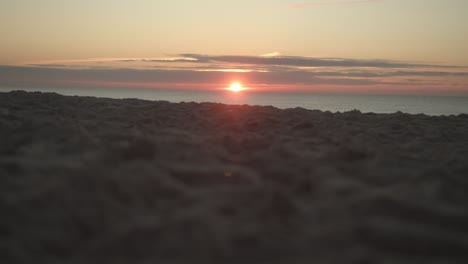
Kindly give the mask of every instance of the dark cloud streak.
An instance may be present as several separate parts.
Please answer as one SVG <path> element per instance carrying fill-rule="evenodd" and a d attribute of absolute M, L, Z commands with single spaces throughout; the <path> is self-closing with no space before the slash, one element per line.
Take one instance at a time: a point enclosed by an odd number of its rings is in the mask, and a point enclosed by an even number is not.
<path fill-rule="evenodd" d="M 400 62 L 385 60 L 364 60 L 340 58 L 322 58 L 300 57 L 287 56 L 275 57 L 243 56 L 234 56 L 230 55 L 214 56 L 198 54 L 179 54 L 184 57 L 196 59 L 196 61 L 190 61 L 196 63 L 234 63 L 254 65 L 273 66 L 311 67 L 361 67 L 384 68 L 418 68 L 422 67 L 431 68 L 462 68 L 458 66 L 450 66 L 427 64 L 421 64 Z"/>
<path fill-rule="evenodd" d="M 320 58 L 289 56 L 245 56 L 223 55 L 182 54 L 172 57 L 151 59 L 147 58 L 129 58 L 73 60 L 68 63 L 37 63 L 22 67 L 18 66 L 0 66 L 0 85 L 48 85 L 59 84 L 66 85 L 75 83 L 117 84 L 121 85 L 142 83 L 150 86 L 154 84 L 178 84 L 199 85 L 203 84 L 224 85 L 233 80 L 239 79 L 254 85 L 332 85 L 366 86 L 387 84 L 396 85 L 424 85 L 431 81 L 440 82 L 445 81 L 449 84 L 462 84 L 468 82 L 468 74 L 465 67 L 392 61 L 388 60 L 368 60 L 337 58 Z M 404 82 L 405 77 L 416 78 L 418 82 Z"/>
<path fill-rule="evenodd" d="M 329 78 L 322 78 L 314 75 L 309 72 L 296 71 L 292 72 L 254 72 L 236 73 L 230 72 L 208 71 L 178 70 L 162 70 L 158 69 L 152 70 L 120 69 L 66 69 L 35 67 L 0 66 L 0 85 L 25 84 L 43 84 L 59 82 L 79 82 L 83 81 L 90 82 L 113 82 L 130 83 L 134 82 L 147 83 L 203 83 L 224 84 L 237 76 L 249 81 L 251 83 L 277 85 L 312 84 L 328 84 L 335 85 L 358 84 L 362 85 L 377 84 L 377 81 L 363 79 Z"/>

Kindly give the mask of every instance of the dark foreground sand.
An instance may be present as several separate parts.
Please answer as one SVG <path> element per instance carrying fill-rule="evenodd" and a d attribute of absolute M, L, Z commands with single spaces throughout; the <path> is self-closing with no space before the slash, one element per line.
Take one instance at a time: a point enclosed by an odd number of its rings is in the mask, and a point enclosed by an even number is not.
<path fill-rule="evenodd" d="M 324 263 L 468 263 L 468 115 L 441 117 L 401 114 L 363 114 L 357 111 L 338 114 L 300 109 L 280 110 L 272 107 L 232 106 L 210 103 L 181 103 L 155 102 L 132 99 L 121 100 L 62 96 L 55 94 L 11 92 L 0 94 L 0 263 Z"/>

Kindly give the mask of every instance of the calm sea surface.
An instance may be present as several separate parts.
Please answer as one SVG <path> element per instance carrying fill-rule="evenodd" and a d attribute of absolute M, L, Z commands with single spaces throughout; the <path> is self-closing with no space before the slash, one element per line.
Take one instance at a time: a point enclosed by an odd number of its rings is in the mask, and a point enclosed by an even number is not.
<path fill-rule="evenodd" d="M 300 107 L 308 109 L 316 109 L 325 111 L 338 112 L 348 111 L 357 109 L 363 112 L 386 113 L 391 113 L 399 111 L 414 114 L 423 113 L 429 115 L 444 115 L 459 114 L 463 113 L 468 114 L 468 97 L 430 96 L 407 96 L 385 95 L 352 95 L 297 93 L 272 93 L 245 91 L 239 93 L 235 93 L 228 91 L 192 91 L 170 90 L 138 89 L 112 88 L 12 88 L 0 87 L 0 92 L 6 92 L 14 90 L 36 91 L 47 92 L 54 92 L 65 95 L 91 96 L 113 98 L 136 98 L 150 100 L 163 100 L 173 102 L 216 102 L 230 104 L 271 105 L 280 108 L 289 108 Z"/>

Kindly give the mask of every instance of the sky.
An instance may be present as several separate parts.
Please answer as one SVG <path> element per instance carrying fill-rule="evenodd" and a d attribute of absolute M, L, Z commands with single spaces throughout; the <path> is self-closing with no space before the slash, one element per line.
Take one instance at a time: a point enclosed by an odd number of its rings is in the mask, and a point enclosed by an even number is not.
<path fill-rule="evenodd" d="M 158 89 L 221 89 L 236 80 L 255 91 L 308 91 L 312 92 L 468 95 L 468 22 L 466 18 L 468 0 L 242 0 L 230 1 L 208 0 L 174 0 L 170 1 L 136 0 L 1 0 L 0 8 L 0 86 L 115 87 L 138 87 Z"/>

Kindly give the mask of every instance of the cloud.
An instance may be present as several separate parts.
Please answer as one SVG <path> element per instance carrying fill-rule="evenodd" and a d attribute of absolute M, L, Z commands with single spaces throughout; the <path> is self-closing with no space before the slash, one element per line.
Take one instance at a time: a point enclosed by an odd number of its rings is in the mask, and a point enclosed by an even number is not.
<path fill-rule="evenodd" d="M 454 65 L 423 64 L 400 61 L 336 58 L 322 58 L 291 56 L 284 56 L 276 52 L 257 56 L 184 54 L 160 58 L 112 58 L 63 61 L 54 61 L 31 63 L 26 66 L 0 66 L 0 86 L 13 87 L 103 87 L 134 87 L 157 88 L 218 89 L 234 80 L 240 80 L 254 87 L 281 87 L 289 89 L 296 87 L 307 87 L 311 89 L 317 86 L 330 86 L 347 88 L 352 87 L 365 87 L 370 90 L 383 85 L 390 87 L 418 87 L 422 89 L 427 86 L 436 87 L 468 87 L 468 75 L 467 68 Z"/>
<path fill-rule="evenodd" d="M 32 62 L 27 62 L 23 65 L 38 66 L 56 65 L 87 64 L 98 64 L 102 63 L 125 62 L 189 62 L 197 59 L 193 58 L 173 56 L 171 57 L 149 58 L 92 58 L 80 59 L 58 60 L 48 60 Z"/>
<path fill-rule="evenodd" d="M 249 69 L 262 71 L 266 70 L 289 69 L 323 67 L 359 68 L 404 69 L 433 68 L 446 69 L 466 69 L 466 67 L 451 65 L 429 64 L 387 60 L 381 59 L 370 59 L 329 58 L 290 56 L 283 56 L 278 51 L 257 56 L 227 55 L 181 54 L 169 57 L 155 58 L 102 58 L 75 60 L 64 60 L 31 62 L 22 66 L 40 66 L 45 67 L 49 66 L 86 67 L 93 68 L 98 67 L 122 68 L 132 64 L 132 67 L 138 65 L 142 68 L 151 68 L 157 65 L 163 67 L 176 67 L 176 65 L 184 65 L 184 67 L 194 69 L 202 67 L 223 68 L 236 68 Z"/>
<path fill-rule="evenodd" d="M 179 84 L 181 83 L 194 85 L 205 84 L 211 84 L 224 85 L 233 79 L 243 79 L 252 84 L 273 85 L 306 85 L 317 84 L 340 85 L 361 85 L 378 84 L 378 81 L 369 79 L 359 78 L 322 78 L 308 72 L 299 71 L 267 72 L 235 72 L 213 71 L 175 70 L 161 70 L 157 69 L 153 70 L 129 69 L 87 69 L 67 68 L 59 69 L 55 68 L 33 67 L 0 66 L 0 86 L 57 86 L 74 86 L 78 83 L 91 83 L 95 85 L 105 85 L 110 83 L 131 84 L 155 84 L 155 87 L 160 84 L 166 84 L 168 88 L 173 84 Z"/>
<path fill-rule="evenodd" d="M 65 64 L 57 64 L 49 63 L 51 64 L 46 64 L 36 63 L 38 64 L 33 63 L 31 64 L 29 64 L 29 66 L 40 67 L 58 68 L 64 68 L 69 66 Z"/>
<path fill-rule="evenodd" d="M 202 63 L 231 63 L 268 66 L 281 66 L 304 67 L 361 67 L 384 68 L 415 68 L 420 67 L 455 68 L 461 68 L 457 66 L 450 66 L 427 64 L 421 64 L 384 60 L 364 60 L 340 58 L 317 58 L 309 57 L 287 56 L 272 56 L 268 57 L 262 56 L 236 56 L 230 55 L 214 56 L 198 54 L 180 54 L 182 57 L 194 59 L 193 62 Z"/>
<path fill-rule="evenodd" d="M 261 55 L 261 57 L 277 57 L 281 55 L 279 52 L 272 52 L 270 53 L 269 53 Z"/>
<path fill-rule="evenodd" d="M 419 77 L 468 77 L 468 72 L 463 72 L 455 71 L 457 72 L 441 71 L 396 71 L 393 70 L 384 72 L 366 71 L 321 71 L 311 72 L 310 75 L 329 77 L 348 77 L 371 78 L 394 77 L 404 77 L 408 76 Z"/>
<path fill-rule="evenodd" d="M 234 79 L 246 80 L 250 85 L 282 85 L 286 86 L 303 85 L 367 86 L 387 84 L 398 85 L 407 85 L 403 78 L 411 77 L 419 82 L 412 82 L 411 85 L 426 85 L 428 80 L 439 82 L 442 81 L 429 79 L 435 77 L 444 78 L 443 82 L 448 82 L 453 78 L 468 78 L 468 72 L 417 71 L 388 70 L 384 72 L 376 72 L 369 70 L 341 70 L 329 71 L 281 70 L 273 70 L 265 72 L 249 72 L 245 71 L 227 72 L 220 69 L 208 70 L 210 69 L 200 70 L 180 69 L 174 70 L 152 69 L 115 69 L 97 68 L 89 69 L 71 68 L 0 66 L 0 86 L 59 86 L 63 87 L 81 85 L 107 86 L 111 84 L 113 85 L 133 87 L 140 86 L 159 88 L 163 86 L 168 88 L 181 84 L 197 87 L 202 87 L 207 84 L 212 84 L 221 87 Z"/>

